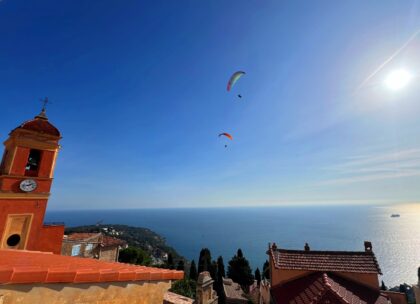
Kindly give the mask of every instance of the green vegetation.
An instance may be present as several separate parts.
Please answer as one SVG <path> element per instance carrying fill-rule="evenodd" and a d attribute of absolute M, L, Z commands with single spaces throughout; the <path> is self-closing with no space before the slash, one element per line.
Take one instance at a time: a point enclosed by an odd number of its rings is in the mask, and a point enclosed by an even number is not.
<path fill-rule="evenodd" d="M 198 277 L 198 275 L 196 265 L 194 260 L 192 260 L 189 273 L 189 278 L 192 280 L 196 281 Z"/>
<path fill-rule="evenodd" d="M 250 266 L 248 260 L 244 257 L 241 249 L 238 249 L 237 254 L 233 256 L 229 263 L 227 275 L 235 282 L 239 284 L 245 292 L 249 286 L 253 284 L 254 280 Z"/>
<path fill-rule="evenodd" d="M 119 254 L 118 261 L 123 263 L 127 263 L 139 265 L 147 265 L 145 266 L 151 265 L 152 261 L 150 255 L 146 252 L 140 248 L 134 247 L 128 247 L 128 248 L 121 250 Z"/>
<path fill-rule="evenodd" d="M 255 275 L 254 273 L 255 280 L 257 280 L 258 287 L 259 285 L 260 287 L 261 280 L 261 276 L 259 268 L 258 267 L 255 271 Z"/>
<path fill-rule="evenodd" d="M 210 273 L 211 261 L 211 254 L 209 249 L 207 248 L 203 248 L 200 252 L 200 254 L 198 262 L 198 274 L 204 271 L 209 271 Z"/>
<path fill-rule="evenodd" d="M 150 257 L 151 261 L 150 265 L 166 267 L 167 256 L 171 255 L 173 260 L 173 265 L 180 260 L 186 260 L 182 256 L 177 253 L 175 249 L 167 245 L 164 237 L 147 228 L 135 227 L 124 225 L 93 225 L 73 227 L 66 228 L 65 233 L 68 234 L 78 232 L 93 233 L 97 233 L 101 232 L 105 235 L 111 236 L 126 241 L 129 247 L 140 249 Z M 144 255 L 145 261 L 148 259 Z"/>
<path fill-rule="evenodd" d="M 218 303 L 220 304 L 224 304 L 226 300 L 225 297 L 223 287 L 223 279 L 226 275 L 225 273 L 225 269 L 224 262 L 222 256 L 219 256 L 217 260 L 217 279 L 215 282 L 215 289 L 218 295 Z"/>
<path fill-rule="evenodd" d="M 190 298 L 195 299 L 196 291 L 196 281 L 186 278 L 182 279 L 184 280 L 180 280 L 173 283 L 171 288 L 170 291 Z"/>
<path fill-rule="evenodd" d="M 268 260 L 266 260 L 263 266 L 263 278 L 268 280 L 270 279 L 270 275 L 269 264 Z"/>

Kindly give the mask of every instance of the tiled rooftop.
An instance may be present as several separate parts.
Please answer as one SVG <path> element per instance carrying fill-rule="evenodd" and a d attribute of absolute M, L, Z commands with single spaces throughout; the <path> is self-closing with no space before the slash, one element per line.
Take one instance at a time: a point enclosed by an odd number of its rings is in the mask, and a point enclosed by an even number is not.
<path fill-rule="evenodd" d="M 378 291 L 361 285 L 333 274 L 317 272 L 289 282 L 272 289 L 272 295 L 277 304 L 299 304 L 336 303 L 369 304 L 388 304 L 388 297 Z"/>
<path fill-rule="evenodd" d="M 275 244 L 273 244 L 268 251 L 275 263 L 275 267 L 279 269 L 305 270 L 320 271 L 370 273 L 382 274 L 375 256 L 372 251 L 362 251 L 358 252 L 354 251 L 324 251 L 302 250 L 290 250 L 277 248 Z"/>
<path fill-rule="evenodd" d="M 141 266 L 112 262 L 106 262 L 92 259 L 55 255 L 51 253 L 17 250 L 0 250 L 0 284 L 48 283 L 74 283 L 132 281 L 136 281 L 175 280 L 182 279 L 184 275 L 183 271 L 170 270 Z"/>

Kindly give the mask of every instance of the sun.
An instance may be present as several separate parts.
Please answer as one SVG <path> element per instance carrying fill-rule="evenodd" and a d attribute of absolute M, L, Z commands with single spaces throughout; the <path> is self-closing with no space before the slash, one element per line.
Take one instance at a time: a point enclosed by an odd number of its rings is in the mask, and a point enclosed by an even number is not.
<path fill-rule="evenodd" d="M 402 69 L 391 71 L 385 80 L 385 85 L 392 90 L 399 90 L 406 86 L 410 81 L 412 79 L 412 75 L 406 70 Z"/>

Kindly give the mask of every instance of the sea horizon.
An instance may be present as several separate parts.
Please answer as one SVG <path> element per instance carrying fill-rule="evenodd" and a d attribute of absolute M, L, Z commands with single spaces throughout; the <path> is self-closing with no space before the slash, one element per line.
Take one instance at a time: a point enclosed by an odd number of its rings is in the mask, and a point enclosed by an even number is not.
<path fill-rule="evenodd" d="M 308 242 L 312 250 L 364 251 L 363 241 L 373 242 L 373 249 L 383 273 L 382 279 L 388 287 L 406 283 L 415 283 L 418 264 L 416 253 L 420 251 L 420 224 L 416 219 L 420 214 L 420 205 L 414 204 L 349 205 L 289 206 L 252 207 L 174 208 L 105 209 L 79 210 L 47 210 L 46 221 L 64 222 L 67 227 L 95 224 L 100 221 L 106 225 L 120 224 L 148 228 L 165 237 L 168 244 L 176 249 L 178 253 L 188 259 L 197 261 L 201 248 L 210 248 L 213 260 L 222 255 L 226 266 L 238 248 L 242 249 L 253 269 L 260 268 L 268 257 L 265 253 L 269 242 L 276 242 L 280 248 L 303 249 L 304 243 Z M 390 218 L 393 213 L 401 214 L 401 218 Z"/>

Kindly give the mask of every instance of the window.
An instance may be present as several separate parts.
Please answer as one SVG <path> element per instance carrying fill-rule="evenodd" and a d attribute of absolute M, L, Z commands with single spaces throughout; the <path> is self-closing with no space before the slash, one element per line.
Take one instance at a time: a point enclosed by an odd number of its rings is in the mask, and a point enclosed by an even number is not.
<path fill-rule="evenodd" d="M 73 245 L 72 247 L 72 251 L 71 256 L 78 256 L 80 254 L 80 250 L 81 246 L 80 244 L 76 245 Z"/>
<path fill-rule="evenodd" d="M 3 155 L 3 156 L 0 166 L 0 174 L 3 173 L 4 169 L 5 169 L 5 165 L 8 153 L 8 150 L 6 149 Z"/>
<path fill-rule="evenodd" d="M 31 149 L 29 155 L 27 163 L 25 169 L 25 175 L 28 176 L 37 176 L 41 158 L 41 151 L 39 150 Z"/>
<path fill-rule="evenodd" d="M 85 251 L 91 251 L 93 248 L 93 244 L 87 244 L 85 248 Z"/>

